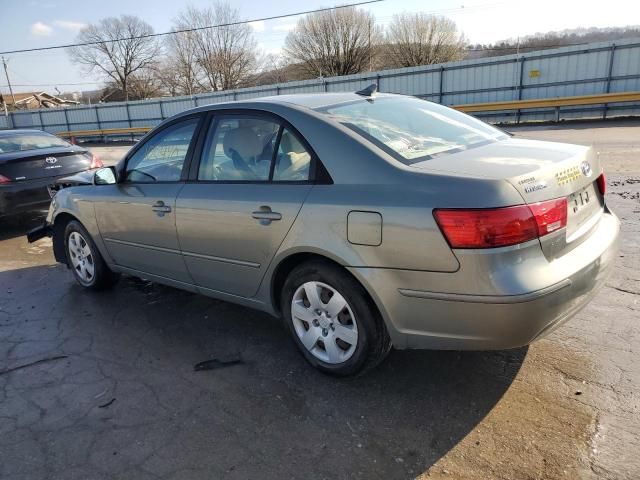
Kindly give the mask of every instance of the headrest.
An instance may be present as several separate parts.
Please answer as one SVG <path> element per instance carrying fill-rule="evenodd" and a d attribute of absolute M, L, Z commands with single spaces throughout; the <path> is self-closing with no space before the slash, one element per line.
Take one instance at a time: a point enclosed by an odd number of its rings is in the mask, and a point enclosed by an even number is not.
<path fill-rule="evenodd" d="M 224 153 L 227 157 L 232 158 L 231 150 L 234 150 L 242 159 L 246 160 L 257 156 L 263 151 L 263 146 L 258 136 L 251 127 L 240 127 L 229 131 L 225 134 L 223 142 Z"/>
<path fill-rule="evenodd" d="M 282 135 L 281 141 L 284 153 L 307 153 L 305 147 L 297 140 L 298 139 L 286 130 Z"/>

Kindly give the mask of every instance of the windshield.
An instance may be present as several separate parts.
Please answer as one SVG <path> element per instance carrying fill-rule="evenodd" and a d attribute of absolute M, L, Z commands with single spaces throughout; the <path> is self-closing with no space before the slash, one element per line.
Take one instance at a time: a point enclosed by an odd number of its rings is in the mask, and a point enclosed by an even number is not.
<path fill-rule="evenodd" d="M 70 147 L 69 143 L 59 138 L 44 132 L 23 132 L 19 133 L 13 133 L 0 135 L 0 153 L 8 153 L 57 147 Z"/>
<path fill-rule="evenodd" d="M 452 153 L 508 138 L 503 132 L 477 119 L 452 109 L 427 101 L 411 97 L 383 97 L 371 100 L 364 100 L 326 107 L 320 110 L 357 132 L 383 149 L 399 160 L 408 165 L 422 161 L 443 153 Z"/>

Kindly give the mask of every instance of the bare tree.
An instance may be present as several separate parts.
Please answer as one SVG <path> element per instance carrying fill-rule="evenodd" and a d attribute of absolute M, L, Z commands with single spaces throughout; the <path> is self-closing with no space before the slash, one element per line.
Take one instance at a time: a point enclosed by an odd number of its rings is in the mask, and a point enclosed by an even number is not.
<path fill-rule="evenodd" d="M 176 19 L 174 27 L 178 30 L 192 28 L 203 28 L 191 33 L 190 42 L 198 65 L 202 70 L 208 88 L 212 90 L 221 90 L 235 88 L 242 85 L 251 75 L 256 67 L 256 51 L 257 47 L 251 27 L 247 24 L 241 24 L 229 25 L 241 21 L 239 10 L 233 7 L 228 2 L 216 2 L 213 7 L 200 9 L 193 7 L 189 7 Z M 213 28 L 204 28 L 214 25 L 226 25 Z"/>
<path fill-rule="evenodd" d="M 309 14 L 299 20 L 294 30 L 287 35 L 284 50 L 291 63 L 299 63 L 304 70 L 314 77 L 321 76 L 347 75 L 361 72 L 370 68 L 373 61 L 375 47 L 379 42 L 381 35 L 381 30 L 375 23 L 375 18 L 370 12 L 350 7 Z"/>
<path fill-rule="evenodd" d="M 198 61 L 195 39 L 196 32 L 181 32 L 167 36 L 165 41 L 166 57 L 157 71 L 157 77 L 166 90 L 172 95 L 194 95 L 192 94 L 203 92 L 205 89 L 202 83 L 203 79 L 203 73 Z"/>
<path fill-rule="evenodd" d="M 185 81 L 184 72 L 179 69 L 172 61 L 169 57 L 162 62 L 154 72 L 158 83 L 167 94 L 171 96 L 190 95 L 204 91 L 197 88 L 189 88 L 189 84 Z"/>
<path fill-rule="evenodd" d="M 159 45 L 156 39 L 147 37 L 154 32 L 151 26 L 139 18 L 134 16 L 123 15 L 117 18 L 113 17 L 106 18 L 81 30 L 77 38 L 77 42 L 87 44 L 69 49 L 71 60 L 76 63 L 85 66 L 90 73 L 99 73 L 111 80 L 122 90 L 125 100 L 129 100 L 129 83 L 132 76 L 137 73 L 152 66 L 156 60 L 159 53 Z"/>
<path fill-rule="evenodd" d="M 142 100 L 162 96 L 164 93 L 163 85 L 160 81 L 156 71 L 149 69 L 147 70 L 141 70 L 130 77 L 128 86 L 129 92 L 129 98 L 135 100 Z"/>
<path fill-rule="evenodd" d="M 445 17 L 435 16 L 422 13 L 404 13 L 394 15 L 387 28 L 386 39 L 386 56 L 385 63 L 387 67 L 406 67 L 439 63 L 461 59 L 464 55 L 464 38 L 458 31 L 454 21 Z"/>
<path fill-rule="evenodd" d="M 316 77 L 316 75 L 311 75 L 306 71 L 301 68 L 300 64 L 294 64 L 290 63 L 288 58 L 280 53 L 270 53 L 268 54 L 260 55 L 259 63 L 260 67 L 249 84 L 251 86 L 271 85 L 279 83 L 311 79 Z"/>
<path fill-rule="evenodd" d="M 262 70 L 260 74 L 260 79 L 262 84 L 268 84 L 283 83 L 291 80 L 291 76 L 288 71 L 290 66 L 286 59 L 282 55 L 270 53 L 264 56 L 262 60 Z"/>

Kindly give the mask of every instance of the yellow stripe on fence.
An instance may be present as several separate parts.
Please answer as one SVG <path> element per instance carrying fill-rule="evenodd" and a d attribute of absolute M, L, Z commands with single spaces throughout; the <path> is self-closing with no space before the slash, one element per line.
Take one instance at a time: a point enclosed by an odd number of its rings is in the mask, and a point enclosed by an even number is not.
<path fill-rule="evenodd" d="M 143 134 L 149 132 L 153 127 L 132 127 L 130 128 L 97 129 L 95 130 L 84 130 L 74 131 L 58 132 L 56 135 L 67 138 L 72 137 L 102 136 L 115 135 Z"/>
<path fill-rule="evenodd" d="M 591 105 L 628 102 L 640 101 L 640 92 L 623 92 L 621 93 L 615 93 L 553 98 L 498 102 L 474 104 L 464 104 L 452 106 L 456 109 L 466 113 L 492 111 L 511 110 L 518 110 L 534 108 L 548 108 L 570 106 Z"/>

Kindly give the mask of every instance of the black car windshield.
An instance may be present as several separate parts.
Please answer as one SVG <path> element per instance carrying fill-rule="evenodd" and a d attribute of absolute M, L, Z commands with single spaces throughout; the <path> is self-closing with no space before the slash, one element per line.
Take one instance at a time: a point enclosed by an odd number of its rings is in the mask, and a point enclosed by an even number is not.
<path fill-rule="evenodd" d="M 5 153 L 43 149 L 58 147 L 68 147 L 71 145 L 62 139 L 44 132 L 12 132 L 8 133 L 0 134 L 0 154 Z"/>
<path fill-rule="evenodd" d="M 451 153 L 509 138 L 505 133 L 477 119 L 452 109 L 427 101 L 411 97 L 376 97 L 326 107 L 318 110 L 347 126 L 372 142 L 400 161 L 408 165 L 422 161 L 444 153 Z"/>

